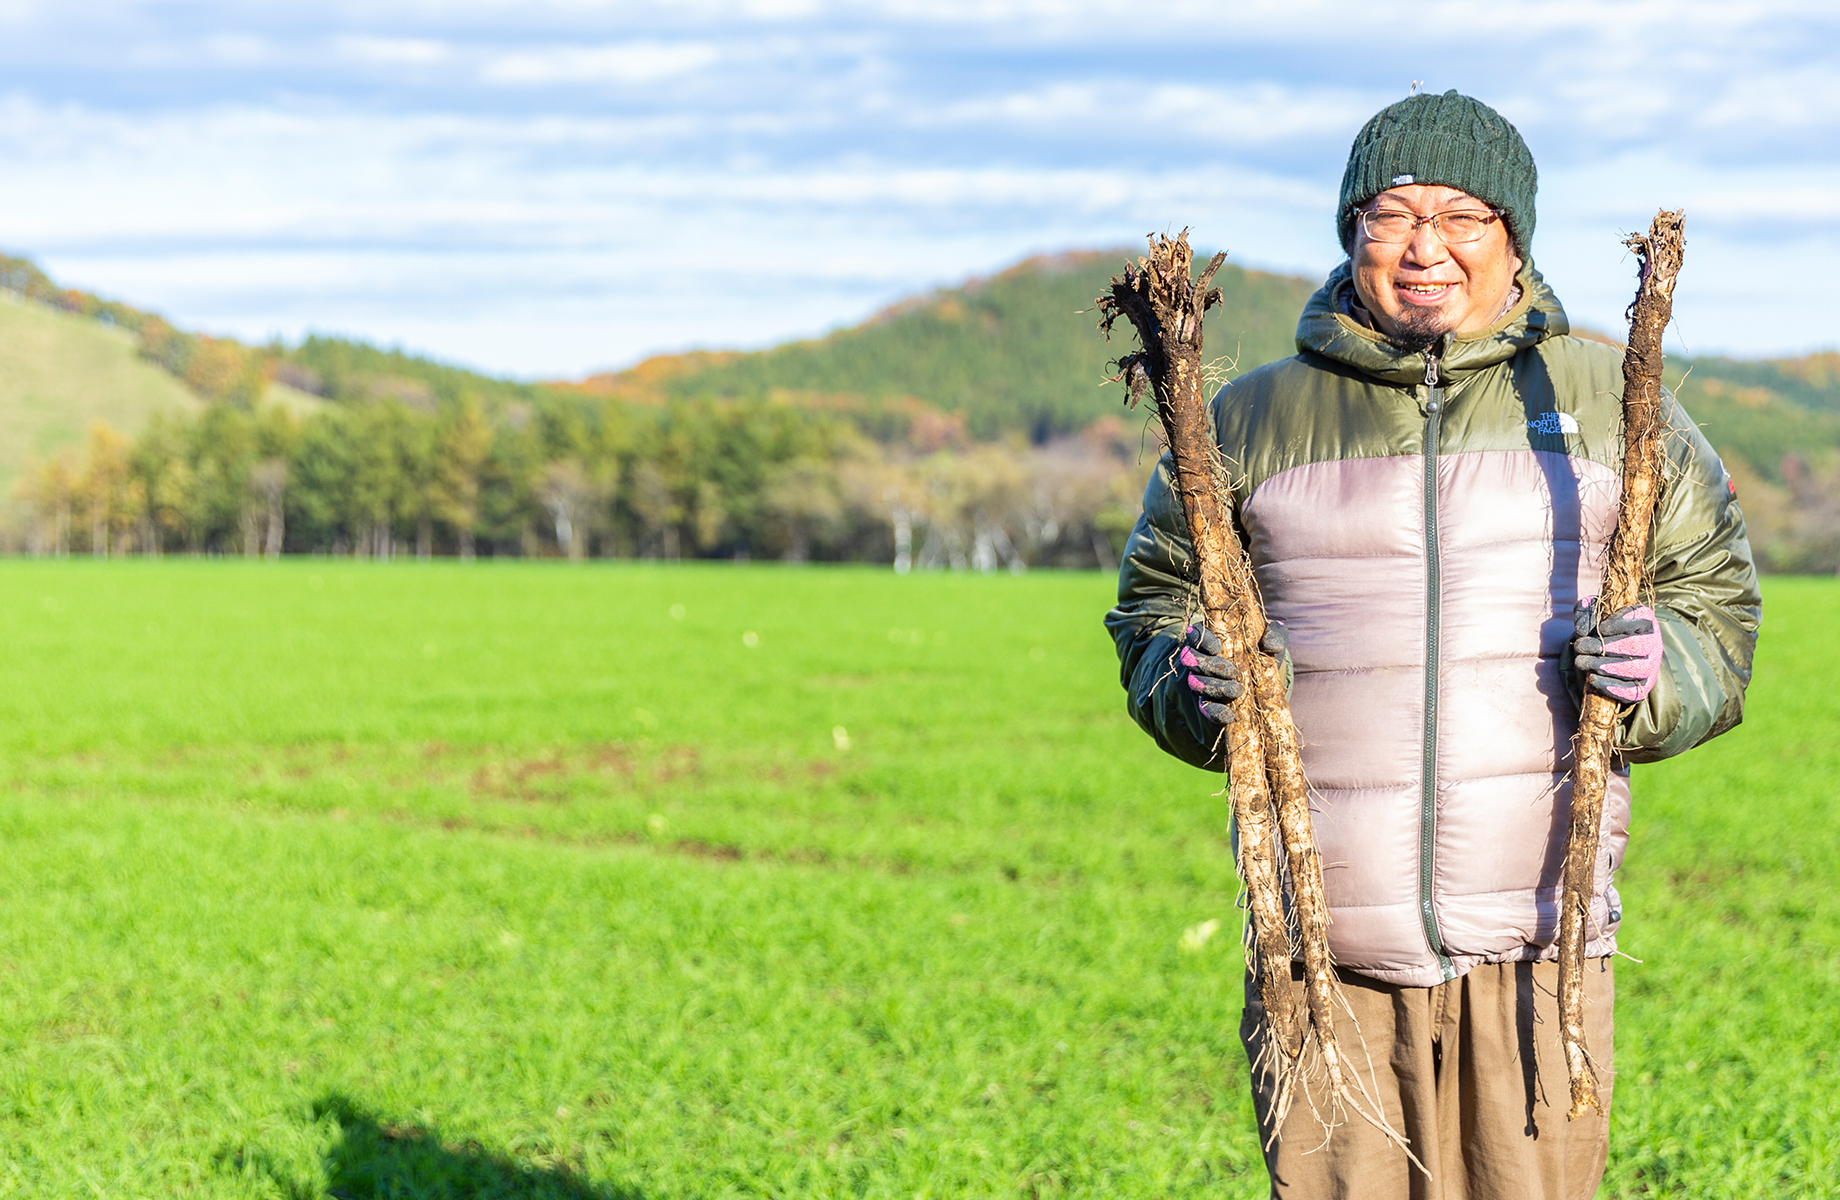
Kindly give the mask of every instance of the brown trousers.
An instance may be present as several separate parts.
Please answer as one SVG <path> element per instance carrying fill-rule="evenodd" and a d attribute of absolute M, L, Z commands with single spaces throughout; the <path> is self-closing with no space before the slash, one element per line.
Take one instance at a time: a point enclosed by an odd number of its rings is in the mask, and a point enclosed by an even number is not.
<path fill-rule="evenodd" d="M 1604 1172 L 1612 1085 L 1614 975 L 1608 958 L 1586 964 L 1586 1040 L 1598 1071 L 1598 1094 L 1605 1113 L 1568 1121 L 1569 1081 L 1560 1044 L 1556 963 L 1515 963 L 1479 966 L 1458 979 L 1429 988 L 1397 987 L 1344 971 L 1341 985 L 1360 1031 L 1340 1012 L 1335 1030 L 1344 1054 L 1357 1066 L 1393 1129 L 1403 1134 L 1432 1177 L 1413 1166 L 1403 1151 L 1350 1112 L 1327 1140 L 1308 1099 L 1298 1093 L 1283 1128 L 1272 1137 L 1273 1077 L 1261 1068 L 1263 1009 L 1255 977 L 1248 974 L 1241 1037 L 1253 1065 L 1253 1093 L 1274 1198 L 1301 1200 L 1590 1200 Z M 1323 1095 L 1312 1092 L 1318 1110 L 1328 1111 Z M 1292 983 L 1302 1005 L 1301 982 Z"/>

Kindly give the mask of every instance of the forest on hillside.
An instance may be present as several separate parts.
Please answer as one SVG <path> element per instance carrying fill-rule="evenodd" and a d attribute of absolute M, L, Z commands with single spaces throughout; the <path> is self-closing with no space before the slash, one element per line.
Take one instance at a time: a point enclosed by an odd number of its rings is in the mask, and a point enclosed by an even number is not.
<path fill-rule="evenodd" d="M 1141 488 L 1159 448 L 1144 415 L 1123 413 L 1121 388 L 1101 386 L 1114 355 L 1085 311 L 1123 255 L 1116 251 L 1032 259 L 996 276 L 909 300 L 854 328 L 756 353 L 697 353 L 665 357 L 574 384 L 521 384 L 338 337 L 262 346 L 188 333 L 154 315 L 56 286 L 27 261 L 0 259 L 0 286 L 20 299 L 132 333 L 140 358 L 202 399 L 195 411 L 162 413 L 134 431 L 94 423 L 83 441 L 32 460 L 18 478 L 0 545 L 35 555 L 169 554 L 419 556 L 710 557 L 887 562 L 904 569 L 1024 570 L 1035 566 L 1112 566 L 1138 511 Z M 1840 354 L 1763 362 L 1704 359 L 1670 363 L 1670 379 L 1733 470 L 1763 565 L 1776 571 L 1840 571 Z M 1221 275 L 1228 299 L 1208 324 L 1222 379 L 1288 353 L 1296 314 L 1312 287 L 1303 280 L 1230 268 Z"/>
<path fill-rule="evenodd" d="M 401 556 L 711 557 L 878 561 L 898 567 L 1025 571 L 1029 566 L 1111 566 L 1133 521 L 1147 464 L 1135 426 L 1113 416 L 1041 445 L 970 441 L 961 422 L 939 413 L 919 413 L 901 443 L 875 442 L 844 419 L 769 402 L 676 401 L 651 409 L 545 396 L 516 420 L 494 423 L 475 400 L 426 414 L 395 400 L 332 408 L 302 418 L 277 405 L 249 411 L 216 404 L 194 418 L 159 416 L 134 439 L 98 422 L 82 448 L 37 465 L 19 483 L 24 519 L 19 548 L 36 555 L 329 554 L 386 559 Z"/>
<path fill-rule="evenodd" d="M 54 287 L 25 263 L 0 282 L 37 288 L 34 300 L 135 331 L 143 359 L 180 379 L 208 403 L 196 415 L 163 414 L 133 434 L 96 424 L 83 444 L 31 463 L 17 484 L 9 537 L 15 549 L 35 554 L 345 554 L 382 558 L 405 556 L 711 557 L 878 561 L 906 567 L 1021 571 L 1033 566 L 1112 566 L 1136 515 L 1143 481 L 1156 452 L 1140 418 L 1121 418 L 1120 389 L 1101 387 L 1110 350 L 1078 308 L 1091 305 L 1086 259 L 1036 260 L 998 278 L 902 307 L 835 339 L 868 343 L 853 363 L 873 379 L 813 370 L 749 375 L 748 355 L 686 355 L 574 385 L 520 385 L 340 338 L 310 337 L 294 348 L 187 335 L 159 318 Z M 901 386 L 925 360 L 956 357 L 937 331 L 961 326 L 968 306 L 984 405 L 952 410 Z M 263 402 L 276 385 L 322 402 L 309 409 Z M 1075 355 L 1051 344 L 1055 322 L 1074 330 Z M 1028 331 L 1005 353 L 1003 327 Z M 947 387 L 946 406 L 965 399 Z"/>

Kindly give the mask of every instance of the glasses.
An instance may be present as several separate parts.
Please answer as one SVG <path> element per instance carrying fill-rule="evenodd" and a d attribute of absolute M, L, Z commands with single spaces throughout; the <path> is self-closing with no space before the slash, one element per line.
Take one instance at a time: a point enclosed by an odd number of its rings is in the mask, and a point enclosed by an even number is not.
<path fill-rule="evenodd" d="M 1410 213 L 1386 209 L 1358 210 L 1358 218 L 1362 232 L 1371 240 L 1384 243 L 1404 243 L 1411 240 L 1420 226 L 1429 225 L 1434 233 L 1446 244 L 1462 244 L 1475 242 L 1483 236 L 1488 226 L 1501 218 L 1501 211 L 1492 209 L 1486 211 L 1466 210 L 1450 211 L 1420 217 Z"/>

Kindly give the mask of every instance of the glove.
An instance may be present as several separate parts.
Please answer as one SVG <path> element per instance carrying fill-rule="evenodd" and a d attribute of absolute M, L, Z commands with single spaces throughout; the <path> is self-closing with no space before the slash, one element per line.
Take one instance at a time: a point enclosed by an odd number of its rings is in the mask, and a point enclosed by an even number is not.
<path fill-rule="evenodd" d="M 1182 645 L 1177 654 L 1178 677 L 1177 686 L 1186 695 L 1193 695 L 1202 720 L 1217 729 L 1235 720 L 1235 710 L 1230 704 L 1242 695 L 1243 687 L 1237 678 L 1237 669 L 1231 661 L 1220 656 L 1222 647 L 1218 638 L 1203 626 L 1191 625 L 1184 629 Z M 1282 622 L 1269 622 L 1260 643 L 1262 652 L 1278 658 L 1288 680 L 1290 673 L 1288 658 L 1289 633 Z"/>
<path fill-rule="evenodd" d="M 1646 698 L 1653 689 L 1660 670 L 1664 650 L 1653 609 L 1644 605 L 1625 608 L 1600 620 L 1596 598 L 1589 598 L 1574 606 L 1575 635 L 1572 645 L 1574 673 L 1589 689 L 1624 704 L 1635 704 Z"/>

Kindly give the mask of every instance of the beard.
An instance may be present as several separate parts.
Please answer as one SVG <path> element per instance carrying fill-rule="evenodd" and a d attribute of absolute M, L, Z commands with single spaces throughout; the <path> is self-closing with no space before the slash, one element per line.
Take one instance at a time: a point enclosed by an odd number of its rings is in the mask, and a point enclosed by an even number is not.
<path fill-rule="evenodd" d="M 1394 349 L 1403 355 L 1416 355 L 1429 351 L 1448 330 L 1448 322 L 1440 311 L 1433 309 L 1408 309 L 1394 319 L 1398 329 L 1388 340 Z"/>

